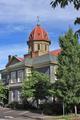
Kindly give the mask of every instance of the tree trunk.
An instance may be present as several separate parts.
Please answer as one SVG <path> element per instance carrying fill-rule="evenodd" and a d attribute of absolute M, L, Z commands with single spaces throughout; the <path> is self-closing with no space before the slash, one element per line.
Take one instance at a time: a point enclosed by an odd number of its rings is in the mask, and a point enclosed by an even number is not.
<path fill-rule="evenodd" d="M 63 104 L 63 117 L 65 113 L 64 101 Z"/>
<path fill-rule="evenodd" d="M 75 112 L 75 116 L 77 116 L 77 106 L 75 104 L 74 108 Z"/>

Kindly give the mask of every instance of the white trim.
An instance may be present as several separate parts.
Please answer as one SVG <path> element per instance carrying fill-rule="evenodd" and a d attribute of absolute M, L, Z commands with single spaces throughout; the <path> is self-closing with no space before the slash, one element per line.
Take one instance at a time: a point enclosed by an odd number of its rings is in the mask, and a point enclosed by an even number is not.
<path fill-rule="evenodd" d="M 21 101 L 21 97 L 20 99 L 21 95 L 21 93 L 18 89 L 17 94 L 17 100 L 20 101 Z"/>
<path fill-rule="evenodd" d="M 17 82 L 22 82 L 23 78 L 23 70 L 19 70 L 17 73 L 18 77 Z"/>
<path fill-rule="evenodd" d="M 11 71 L 11 76 L 10 83 L 15 83 L 16 81 L 16 71 L 12 72 Z"/>

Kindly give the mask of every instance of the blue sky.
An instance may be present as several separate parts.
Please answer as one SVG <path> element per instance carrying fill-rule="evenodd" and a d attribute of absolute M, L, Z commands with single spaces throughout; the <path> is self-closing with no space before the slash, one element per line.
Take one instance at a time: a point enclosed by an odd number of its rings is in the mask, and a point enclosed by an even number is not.
<path fill-rule="evenodd" d="M 69 27 L 73 28 L 75 32 L 79 26 L 74 26 L 73 21 L 74 23 L 74 19 L 78 16 L 80 16 L 80 11 L 78 11 L 74 10 L 73 5 L 70 5 L 64 9 L 62 9 L 59 7 L 58 6 L 55 10 L 51 8 L 50 3 L 51 0 L 45 0 L 47 1 L 41 0 L 0 0 L 0 69 L 4 68 L 6 63 L 7 63 L 7 59 L 8 55 L 17 55 L 22 56 L 27 53 L 27 47 L 26 42 L 28 39 L 30 33 L 37 23 L 37 16 L 40 16 L 40 23 L 43 28 L 48 32 L 49 36 L 50 39 L 52 43 L 50 49 L 55 49 L 59 48 L 58 40 L 59 36 L 64 34 Z"/>

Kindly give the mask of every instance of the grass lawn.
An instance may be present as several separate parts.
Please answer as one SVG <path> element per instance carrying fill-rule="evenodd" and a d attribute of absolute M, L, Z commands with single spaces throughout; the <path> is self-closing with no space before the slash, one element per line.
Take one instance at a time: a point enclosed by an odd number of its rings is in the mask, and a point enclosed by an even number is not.
<path fill-rule="evenodd" d="M 74 114 L 70 114 L 72 115 L 59 116 L 52 116 L 46 119 L 47 120 L 80 120 L 80 115 L 77 115 L 76 118 Z"/>

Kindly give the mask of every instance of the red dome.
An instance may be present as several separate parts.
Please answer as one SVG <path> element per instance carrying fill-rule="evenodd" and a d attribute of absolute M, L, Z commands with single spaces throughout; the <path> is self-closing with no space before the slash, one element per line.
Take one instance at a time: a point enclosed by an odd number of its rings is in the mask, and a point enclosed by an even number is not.
<path fill-rule="evenodd" d="M 38 40 L 44 40 L 49 41 L 48 34 L 44 29 L 39 26 L 41 25 L 37 25 L 32 31 L 30 34 L 29 39 L 29 41 Z"/>

